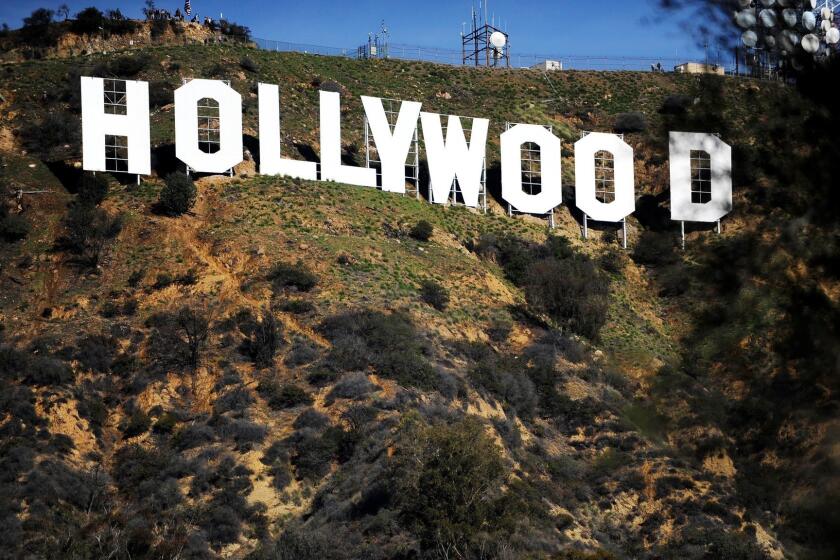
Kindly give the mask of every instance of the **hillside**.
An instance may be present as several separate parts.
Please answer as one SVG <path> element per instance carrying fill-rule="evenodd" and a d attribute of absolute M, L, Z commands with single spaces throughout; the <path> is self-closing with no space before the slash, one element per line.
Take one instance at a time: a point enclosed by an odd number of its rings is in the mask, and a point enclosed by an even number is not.
<path fill-rule="evenodd" d="M 4 190 L 50 191 L 8 199 L 0 230 L 0 335 L 3 549 L 9 557 L 37 558 L 832 558 L 837 550 L 837 352 L 838 256 L 830 135 L 838 114 L 782 85 L 672 74 L 482 70 L 395 61 L 358 61 L 226 46 L 151 47 L 138 52 L 21 62 L 1 66 L 0 149 Z M 491 118 L 487 181 L 493 198 L 488 215 L 345 185 L 255 176 L 253 157 L 237 168 L 237 176 L 198 177 L 195 207 L 183 216 L 165 215 L 158 204 L 165 176 L 175 171 L 172 90 L 188 77 L 226 78 L 243 97 L 246 147 L 257 155 L 257 81 L 280 85 L 285 154 L 308 159 L 318 153 L 317 90 L 341 91 L 345 160 L 364 162 L 361 95 L 421 101 L 426 111 Z M 79 169 L 79 75 L 111 75 L 151 81 L 153 176 L 136 186 L 130 178 L 108 177 L 107 197 Z M 667 130 L 718 131 L 735 149 L 735 208 L 719 237 L 710 229 L 690 230 L 685 252 L 677 244 L 678 225 L 667 221 Z M 612 226 L 597 226 L 584 241 L 574 204 L 572 144 L 583 130 L 615 130 L 637 110 L 645 125 L 626 130 L 636 154 L 637 211 L 629 221 L 630 250 L 622 251 Z M 550 125 L 563 140 L 566 198 L 553 231 L 535 217 L 508 217 L 498 200 L 498 137 L 507 121 Z M 428 240 L 416 228 L 424 220 L 433 226 Z"/>

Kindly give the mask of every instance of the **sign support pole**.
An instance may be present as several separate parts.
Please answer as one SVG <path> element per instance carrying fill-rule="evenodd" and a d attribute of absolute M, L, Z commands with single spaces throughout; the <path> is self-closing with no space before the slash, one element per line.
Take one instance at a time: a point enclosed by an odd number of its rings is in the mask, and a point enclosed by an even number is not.
<path fill-rule="evenodd" d="M 627 249 L 627 232 L 626 217 L 622 219 L 622 232 L 623 230 L 622 247 L 623 249 Z"/>

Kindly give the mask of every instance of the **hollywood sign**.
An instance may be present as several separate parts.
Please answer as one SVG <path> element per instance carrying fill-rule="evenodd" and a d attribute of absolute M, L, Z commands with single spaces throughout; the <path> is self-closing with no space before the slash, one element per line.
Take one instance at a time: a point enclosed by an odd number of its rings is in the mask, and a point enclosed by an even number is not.
<path fill-rule="evenodd" d="M 381 163 L 381 182 L 378 186 L 376 169 L 343 165 L 341 155 L 340 94 L 320 90 L 320 167 L 314 162 L 283 158 L 281 151 L 279 86 L 262 83 L 258 85 L 260 173 L 311 180 L 332 181 L 404 194 L 406 190 L 405 167 L 410 148 L 420 122 L 429 171 L 432 202 L 447 203 L 453 181 L 457 181 L 465 205 L 477 208 L 481 193 L 489 119 L 472 118 L 470 141 L 466 139 L 460 116 L 448 115 L 445 135 L 440 115 L 421 111 L 421 102 L 401 101 L 396 124 L 389 123 L 381 98 L 362 96 L 363 107 Z M 223 81 L 195 79 L 174 90 L 176 157 L 195 172 L 224 173 L 243 160 L 242 96 Z M 675 221 L 716 222 L 732 210 L 731 148 L 715 135 L 703 133 L 669 132 L 671 217 Z M 561 140 L 544 126 L 518 123 L 500 135 L 501 169 L 501 196 L 517 213 L 546 214 L 562 204 Z M 146 175 L 151 174 L 150 123 L 147 81 L 126 81 L 120 114 L 108 109 L 104 79 L 81 77 L 84 170 L 106 172 L 106 135 L 127 138 L 127 173 Z M 575 143 L 576 206 L 592 220 L 618 223 L 635 211 L 634 149 L 616 134 L 590 133 Z M 210 153 L 199 148 L 198 102 L 208 97 L 218 103 L 218 150 Z M 525 192 L 522 177 L 522 146 L 529 143 L 539 147 L 540 192 Z M 597 194 L 595 159 L 600 152 L 611 153 L 614 195 L 609 203 Z"/>

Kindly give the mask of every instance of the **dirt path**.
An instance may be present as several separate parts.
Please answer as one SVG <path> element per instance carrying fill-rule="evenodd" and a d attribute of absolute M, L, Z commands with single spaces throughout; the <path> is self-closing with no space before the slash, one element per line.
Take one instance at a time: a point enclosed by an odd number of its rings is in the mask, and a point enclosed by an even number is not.
<path fill-rule="evenodd" d="M 186 216 L 172 223 L 171 232 L 183 246 L 189 249 L 201 263 L 207 267 L 209 273 L 202 276 L 195 287 L 196 292 L 211 293 L 218 289 L 216 297 L 222 302 L 230 302 L 256 310 L 267 306 L 268 302 L 256 298 L 241 290 L 241 277 L 248 272 L 246 268 L 246 260 L 237 260 L 232 268 L 214 255 L 212 246 L 201 238 L 201 230 L 218 217 L 216 210 L 217 206 L 213 204 L 215 197 L 201 186 L 207 184 L 207 178 L 196 182 L 199 192 L 192 216 Z M 289 332 L 299 333 L 323 347 L 329 347 L 330 343 L 313 329 L 299 323 L 293 315 L 288 313 L 279 313 L 278 317 Z"/>

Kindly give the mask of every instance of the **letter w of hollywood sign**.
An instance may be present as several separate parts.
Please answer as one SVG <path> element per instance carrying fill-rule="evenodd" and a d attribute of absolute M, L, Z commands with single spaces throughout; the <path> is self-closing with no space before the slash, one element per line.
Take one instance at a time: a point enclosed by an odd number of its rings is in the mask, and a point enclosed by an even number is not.
<path fill-rule="evenodd" d="M 381 160 L 382 190 L 405 193 L 404 166 L 420 119 L 434 203 L 446 203 L 452 182 L 457 178 L 466 206 L 478 207 L 489 120 L 472 118 L 471 139 L 467 143 L 460 117 L 448 115 L 445 136 L 439 114 L 421 112 L 421 102 L 402 102 L 395 127 L 391 129 L 380 98 L 362 96 L 362 104 Z M 223 81 L 195 79 L 175 90 L 176 157 L 196 172 L 221 173 L 242 162 L 242 97 Z M 732 209 L 731 147 L 713 134 L 670 132 L 671 218 L 679 221 L 716 222 Z M 317 163 L 281 157 L 279 94 L 278 85 L 258 84 L 259 112 L 260 173 L 314 180 L 334 181 L 368 187 L 377 187 L 376 170 L 341 164 L 340 98 L 338 93 L 320 91 L 320 178 Z M 519 213 L 546 214 L 562 203 L 561 141 L 545 127 L 520 123 L 501 134 L 502 198 Z M 619 222 L 635 210 L 633 148 L 616 135 L 592 132 L 575 143 L 576 205 L 593 220 Z M 82 76 L 83 168 L 92 171 L 106 171 L 105 135 L 127 136 L 127 173 L 150 175 L 150 137 L 147 81 L 126 81 L 125 114 L 106 114 L 103 101 L 104 79 Z M 219 104 L 219 150 L 209 154 L 199 149 L 197 103 L 207 97 Z M 540 146 L 541 190 L 531 195 L 522 189 L 521 146 L 527 142 Z M 613 155 L 615 199 L 608 203 L 596 198 L 595 153 L 606 151 Z M 710 167 L 703 170 L 711 192 L 701 201 L 692 198 L 692 152 L 705 152 Z"/>

